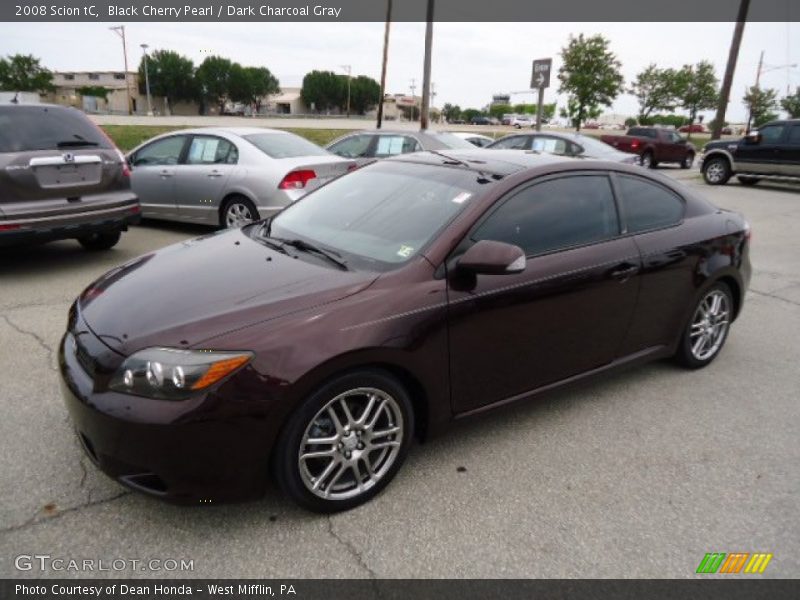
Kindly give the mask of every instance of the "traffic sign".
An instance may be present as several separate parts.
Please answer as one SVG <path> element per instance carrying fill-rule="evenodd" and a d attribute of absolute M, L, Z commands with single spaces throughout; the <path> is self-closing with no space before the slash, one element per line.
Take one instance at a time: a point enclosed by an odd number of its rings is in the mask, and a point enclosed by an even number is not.
<path fill-rule="evenodd" d="M 550 75 L 552 64 L 552 58 L 547 58 L 545 59 L 538 59 L 533 61 L 531 88 L 536 89 L 542 89 L 550 87 Z"/>

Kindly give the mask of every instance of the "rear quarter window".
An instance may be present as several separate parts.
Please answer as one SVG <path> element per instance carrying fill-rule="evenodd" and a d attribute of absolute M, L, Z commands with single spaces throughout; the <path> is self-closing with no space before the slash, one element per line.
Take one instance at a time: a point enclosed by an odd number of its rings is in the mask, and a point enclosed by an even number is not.
<path fill-rule="evenodd" d="M 673 192 L 655 183 L 640 178 L 618 175 L 617 180 L 620 196 L 622 213 L 628 233 L 634 233 L 663 228 L 679 224 L 683 219 L 685 208 L 684 200 Z"/>
<path fill-rule="evenodd" d="M 97 147 L 107 149 L 112 147 L 100 129 L 96 126 L 84 115 L 76 110 L 43 106 L 0 106 L 0 152 L 27 152 L 45 150 L 60 150 Z"/>

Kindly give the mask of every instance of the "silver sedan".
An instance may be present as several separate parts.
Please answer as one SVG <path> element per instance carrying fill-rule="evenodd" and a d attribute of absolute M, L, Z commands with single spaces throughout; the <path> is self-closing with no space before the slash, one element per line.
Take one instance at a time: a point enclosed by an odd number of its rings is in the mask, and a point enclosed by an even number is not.
<path fill-rule="evenodd" d="M 586 158 L 604 160 L 628 164 L 638 164 L 638 156 L 622 152 L 603 142 L 593 137 L 576 133 L 544 132 L 512 134 L 499 139 L 485 148 L 490 149 L 522 150 L 580 158 Z"/>
<path fill-rule="evenodd" d="M 181 130 L 153 138 L 133 150 L 127 157 L 132 168 L 131 184 L 141 203 L 143 217 L 230 227 L 236 227 L 274 214 L 315 188 L 355 167 L 355 163 L 336 156 L 303 138 L 285 131 L 254 127 L 250 128 L 205 128 Z"/>

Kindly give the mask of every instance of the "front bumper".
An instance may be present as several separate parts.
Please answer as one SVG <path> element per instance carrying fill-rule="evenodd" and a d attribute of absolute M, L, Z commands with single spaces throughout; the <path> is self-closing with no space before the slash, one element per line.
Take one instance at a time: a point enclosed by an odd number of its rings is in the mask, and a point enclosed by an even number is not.
<path fill-rule="evenodd" d="M 227 400 L 220 389 L 183 401 L 162 401 L 102 390 L 112 372 L 124 360 L 79 322 L 63 338 L 59 348 L 59 362 L 62 394 L 81 444 L 90 460 L 107 475 L 127 487 L 170 502 L 181 504 L 203 504 L 251 499 L 263 495 L 268 477 L 268 456 L 271 443 L 264 436 L 264 418 Z"/>

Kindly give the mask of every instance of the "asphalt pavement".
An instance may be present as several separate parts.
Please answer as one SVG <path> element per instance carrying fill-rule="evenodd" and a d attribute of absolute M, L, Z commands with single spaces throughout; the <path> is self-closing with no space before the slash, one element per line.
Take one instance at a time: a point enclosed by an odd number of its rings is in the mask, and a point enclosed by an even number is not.
<path fill-rule="evenodd" d="M 70 240 L 33 248 L 0 250 L 0 456 L 0 577 L 160 576 L 289 578 L 298 577 L 691 577 L 706 552 L 768 552 L 775 555 L 763 577 L 800 577 L 800 342 L 800 188 L 763 184 L 748 189 L 735 183 L 716 188 L 704 185 L 695 171 L 662 170 L 706 194 L 717 205 L 742 211 L 752 224 L 753 280 L 743 309 L 719 358 L 703 371 L 686 371 L 667 362 L 655 363 L 459 424 L 442 436 L 413 448 L 405 467 L 384 493 L 363 507 L 330 517 L 303 512 L 273 491 L 263 500 L 237 505 L 174 507 L 126 490 L 102 475 L 82 456 L 59 394 L 55 355 L 70 303 L 83 288 L 103 272 L 132 257 L 206 232 L 202 227 L 150 222 L 130 230 L 113 251 L 92 254 Z M 152 572 L 133 569 L 99 572 L 16 570 L 16 556 L 37 554 L 69 560 L 192 560 L 194 570 Z"/>

